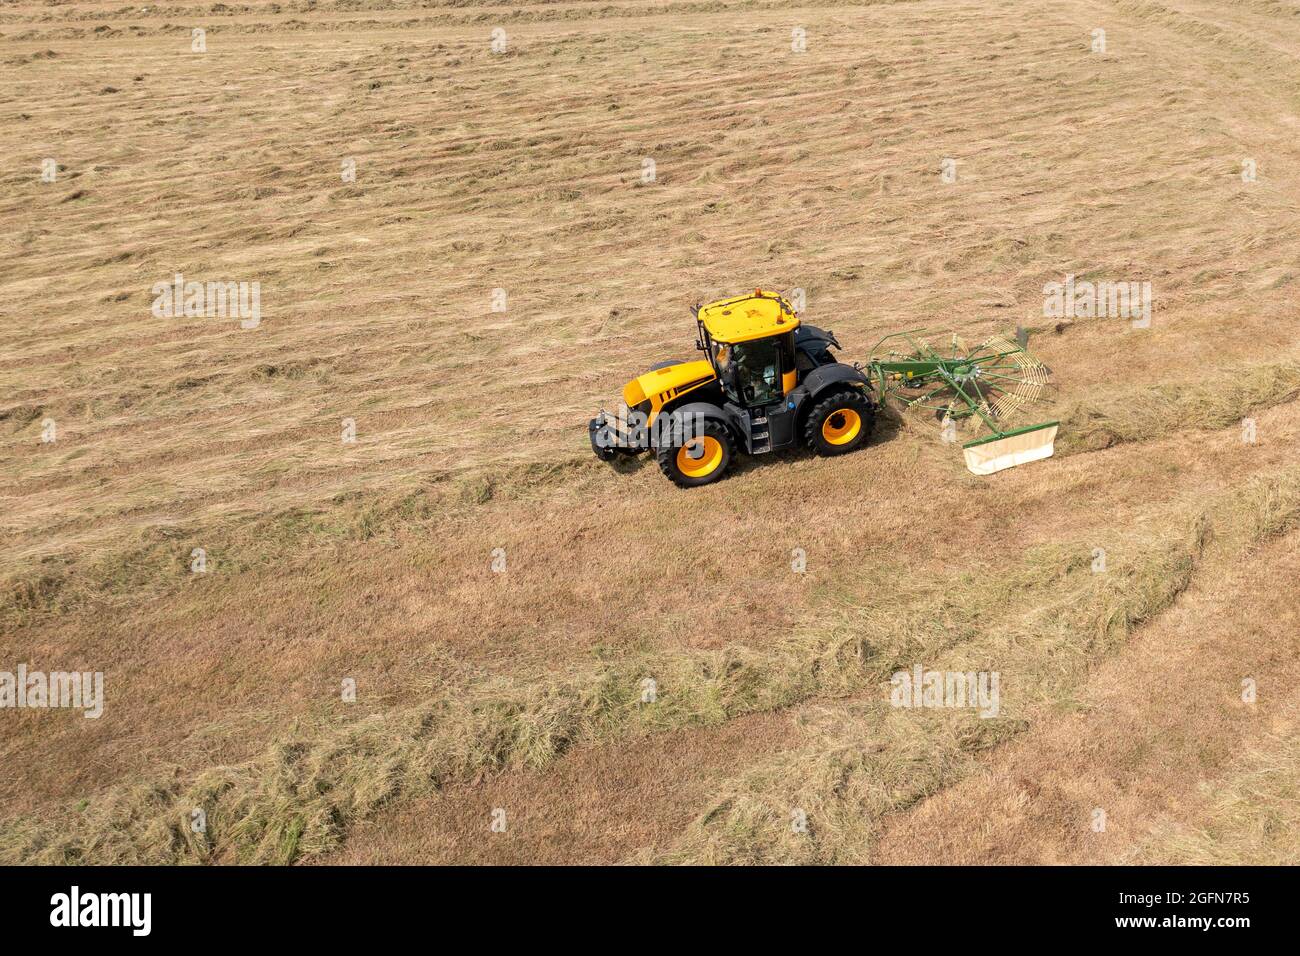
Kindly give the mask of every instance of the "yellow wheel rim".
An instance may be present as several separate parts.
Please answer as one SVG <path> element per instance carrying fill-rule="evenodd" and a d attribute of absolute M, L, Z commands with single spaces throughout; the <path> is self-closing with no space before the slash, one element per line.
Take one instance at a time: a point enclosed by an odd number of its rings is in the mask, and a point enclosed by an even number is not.
<path fill-rule="evenodd" d="M 677 450 L 676 461 L 679 469 L 687 478 L 698 478 L 711 474 L 720 466 L 723 456 L 723 445 L 716 439 L 707 435 L 690 441 Z M 704 453 L 699 452 L 702 443 Z M 693 453 L 699 457 L 691 457 Z"/>
<path fill-rule="evenodd" d="M 824 421 L 822 427 L 823 438 L 832 445 L 843 445 L 852 441 L 860 432 L 862 423 L 860 415 L 852 409 L 844 408 L 832 412 Z"/>

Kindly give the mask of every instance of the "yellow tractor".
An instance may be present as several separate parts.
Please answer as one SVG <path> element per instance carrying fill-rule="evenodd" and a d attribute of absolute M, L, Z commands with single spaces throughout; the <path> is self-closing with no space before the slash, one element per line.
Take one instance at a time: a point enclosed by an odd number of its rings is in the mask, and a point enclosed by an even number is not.
<path fill-rule="evenodd" d="M 603 411 L 588 423 L 592 449 L 602 460 L 652 450 L 664 475 L 680 487 L 695 487 L 721 479 L 738 450 L 754 456 L 801 444 L 819 455 L 841 455 L 862 447 L 872 431 L 876 408 L 870 378 L 857 368 L 836 361 L 829 349 L 841 347 L 833 334 L 801 322 L 787 300 L 777 293 L 760 291 L 694 308 L 698 332 L 697 349 L 705 353 L 705 360 L 663 363 L 629 382 L 623 390 L 624 409 L 615 417 Z"/>

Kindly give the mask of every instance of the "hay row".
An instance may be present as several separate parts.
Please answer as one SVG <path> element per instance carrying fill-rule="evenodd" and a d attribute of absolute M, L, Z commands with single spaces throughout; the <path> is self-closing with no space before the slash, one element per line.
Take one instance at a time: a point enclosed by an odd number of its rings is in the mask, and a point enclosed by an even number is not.
<path fill-rule="evenodd" d="M 819 731 L 815 745 L 780 755 L 725 784 L 675 845 L 655 858 L 664 863 L 867 863 L 884 816 L 902 810 L 962 778 L 973 767 L 977 753 L 1028 729 L 1036 716 L 1072 699 L 1096 659 L 1117 647 L 1138 627 L 1172 604 L 1202 561 L 1230 561 L 1266 539 L 1294 528 L 1300 520 L 1300 469 L 1290 469 L 1279 476 L 1253 480 L 1244 487 L 1221 495 L 1183 527 L 1172 529 L 1139 550 L 1114 549 L 1115 563 L 1105 574 L 1070 573 L 1045 604 L 1005 617 L 973 640 L 951 649 L 929 648 L 918 658 L 928 669 L 1001 671 L 1002 711 L 997 718 L 984 720 L 970 711 L 898 709 L 890 706 L 888 684 L 837 712 Z M 790 823 L 795 808 L 807 818 L 807 832 L 796 832 Z M 1208 844 L 1191 834 L 1184 850 Z M 1182 843 L 1171 837 L 1170 853 L 1181 853 Z M 1140 529 L 1127 544 L 1139 542 L 1146 532 Z"/>
<path fill-rule="evenodd" d="M 733 647 L 717 652 L 649 657 L 593 667 L 560 680 L 530 683 L 495 677 L 426 702 L 344 725 L 301 725 L 289 737 L 248 763 L 111 791 L 75 810 L 9 822 L 0 829 L 0 860 L 28 862 L 201 862 L 215 859 L 284 864 L 336 848 L 349 826 L 391 802 L 512 768 L 542 767 L 579 742 L 721 722 L 739 715 L 779 708 L 818 697 L 841 697 L 872 687 L 917 660 L 973 660 L 998 647 L 1024 647 L 1023 660 L 1041 663 L 1034 689 L 1054 695 L 1080 677 L 1090 661 L 1123 640 L 1136 626 L 1169 605 L 1186 585 L 1208 542 L 1225 551 L 1242 550 L 1293 525 L 1300 513 L 1300 468 L 1276 476 L 1252 481 L 1164 531 L 1136 527 L 1114 551 L 1115 564 L 1104 576 L 1091 573 L 1089 548 L 1056 546 L 1030 552 L 1020 567 L 991 580 L 972 572 L 954 575 L 937 588 L 901 588 L 882 605 L 843 608 L 831 619 L 766 649 Z M 953 730 L 939 767 L 957 762 L 957 756 L 996 742 L 1018 718 L 1010 724 Z M 721 815 L 727 822 L 755 815 L 750 804 L 741 802 Z M 651 675 L 659 686 L 655 703 L 642 704 L 642 680 Z M 196 807 L 206 812 L 206 832 L 196 834 L 187 824 Z M 878 760 L 901 759 L 885 740 Z M 921 784 L 922 793 L 949 778 L 942 773 Z M 919 791 L 903 789 L 897 799 L 914 799 Z M 704 825 L 710 846 L 718 825 Z"/>

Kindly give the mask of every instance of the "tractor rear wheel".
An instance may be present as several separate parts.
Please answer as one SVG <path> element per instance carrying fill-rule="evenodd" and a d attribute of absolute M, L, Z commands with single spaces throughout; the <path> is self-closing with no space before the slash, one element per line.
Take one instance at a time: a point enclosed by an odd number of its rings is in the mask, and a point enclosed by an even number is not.
<path fill-rule="evenodd" d="M 656 456 L 661 471 L 675 484 L 682 488 L 696 487 L 714 482 L 722 477 L 729 465 L 733 452 L 732 440 L 725 426 L 718 422 L 710 420 L 705 422 L 702 432 L 697 436 L 680 444 L 660 448 Z"/>
<path fill-rule="evenodd" d="M 870 401 L 860 391 L 845 389 L 831 394 L 817 401 L 805 420 L 803 434 L 805 445 L 814 453 L 825 456 L 841 455 L 855 450 L 865 444 L 874 426 L 874 410 Z"/>

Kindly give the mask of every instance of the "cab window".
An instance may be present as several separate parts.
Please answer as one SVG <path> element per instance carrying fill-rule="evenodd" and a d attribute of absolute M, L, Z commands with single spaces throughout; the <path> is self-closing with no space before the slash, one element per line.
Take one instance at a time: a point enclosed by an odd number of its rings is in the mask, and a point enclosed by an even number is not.
<path fill-rule="evenodd" d="M 730 359 L 736 370 L 734 380 L 743 404 L 750 405 L 764 404 L 778 400 L 781 396 L 778 338 L 768 338 L 730 345 Z"/>

